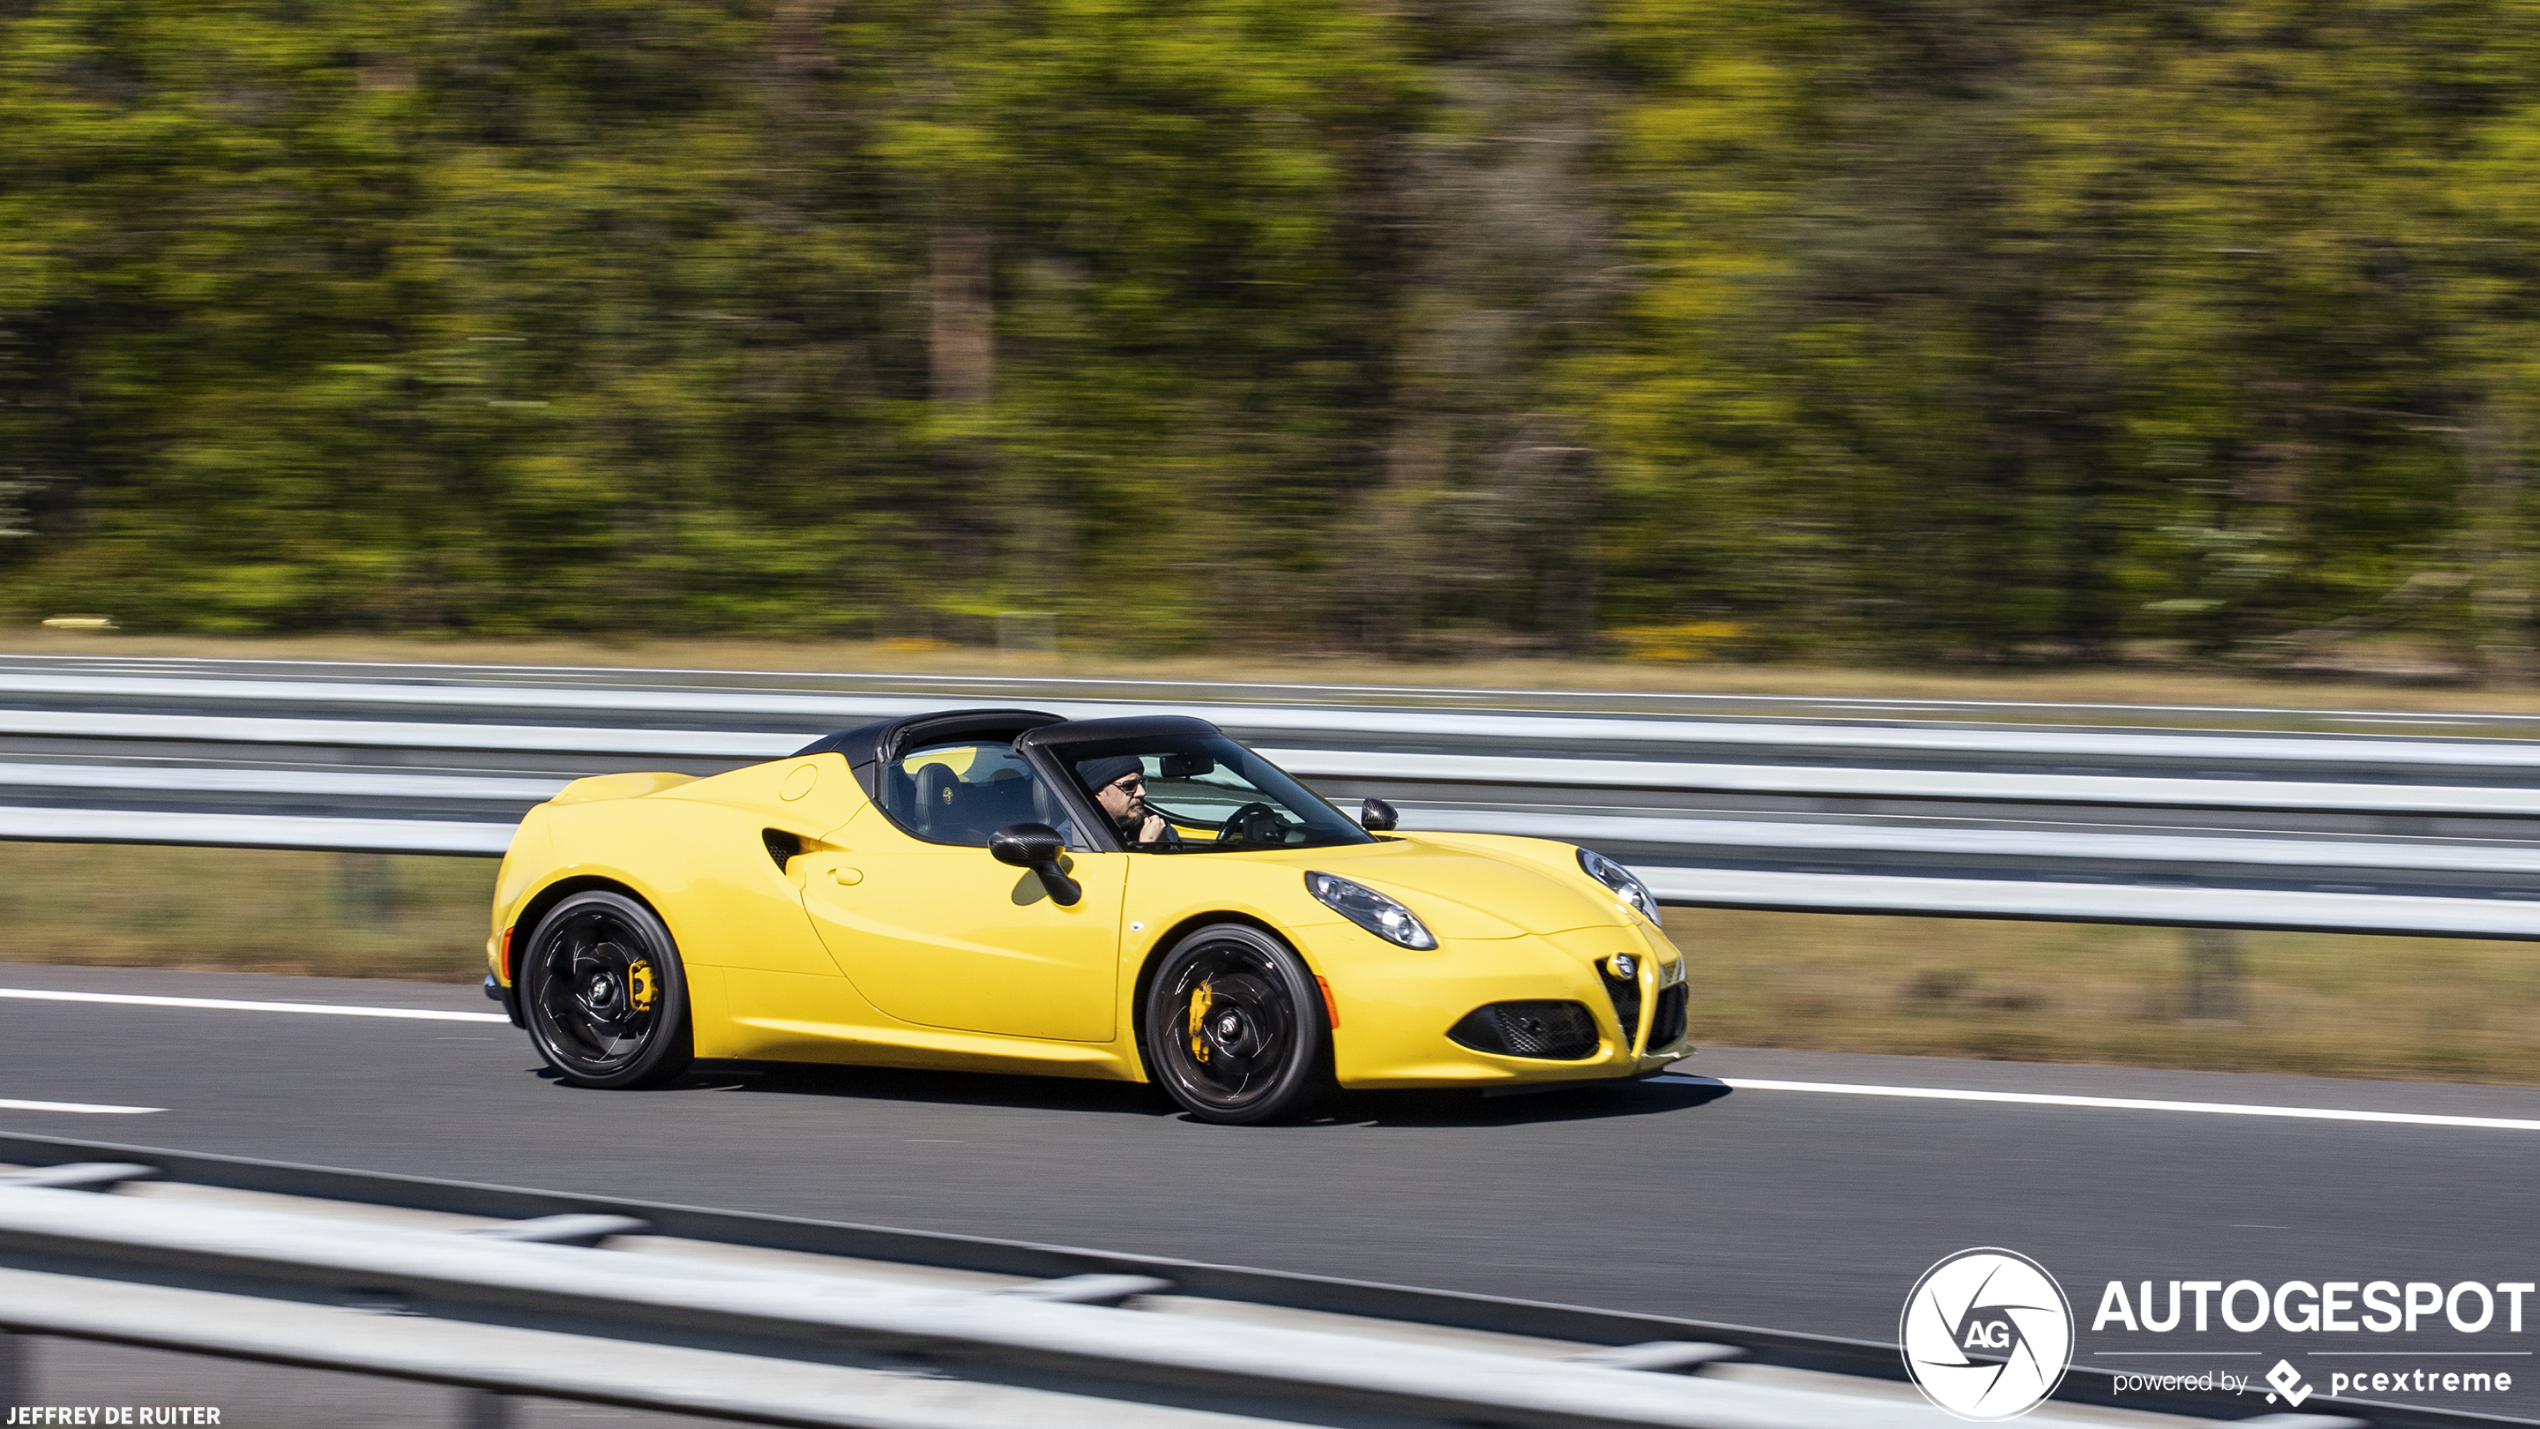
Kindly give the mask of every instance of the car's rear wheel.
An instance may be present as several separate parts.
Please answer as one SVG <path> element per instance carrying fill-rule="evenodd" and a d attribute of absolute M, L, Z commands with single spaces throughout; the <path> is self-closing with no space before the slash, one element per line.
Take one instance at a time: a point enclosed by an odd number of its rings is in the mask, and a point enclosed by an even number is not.
<path fill-rule="evenodd" d="M 568 897 L 539 922 L 523 959 L 519 977 L 522 1011 L 541 1056 L 568 1081 L 589 1087 L 624 1088 L 658 1083 L 680 1075 L 691 1061 L 691 1039 L 684 971 L 667 928 L 647 906 L 623 894 L 596 889 Z"/>
<path fill-rule="evenodd" d="M 1329 1023 L 1318 985 L 1298 955 L 1275 937 L 1245 924 L 1221 924 L 1200 928 L 1177 942 L 1158 966 L 1143 1017 L 1151 1070 L 1170 1095 L 1199 1121 L 1246 1125 L 1292 1115 L 1310 1108 L 1332 1085 Z"/>

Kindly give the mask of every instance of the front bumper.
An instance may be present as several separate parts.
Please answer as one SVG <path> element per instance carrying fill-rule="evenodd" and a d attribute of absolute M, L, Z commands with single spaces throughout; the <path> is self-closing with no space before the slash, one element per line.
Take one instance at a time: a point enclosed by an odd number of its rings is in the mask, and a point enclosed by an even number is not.
<path fill-rule="evenodd" d="M 1349 925 L 1295 930 L 1302 951 L 1331 985 L 1340 1022 L 1333 1035 L 1335 1076 L 1349 1088 L 1493 1087 L 1621 1080 L 1656 1074 L 1691 1053 L 1688 1014 L 1672 1029 L 1658 1024 L 1660 994 L 1688 1013 L 1689 989 L 1679 980 L 1682 957 L 1659 931 L 1645 925 L 1582 929 L 1560 934 L 1484 940 L 1452 939 L 1433 952 L 1398 951 Z M 1565 1002 L 1585 1008 L 1596 1025 L 1596 1046 L 1587 1056 L 1560 1059 L 1503 1055 L 1459 1043 L 1448 1032 L 1480 1008 L 1513 1002 Z M 1634 953 L 1642 966 L 1638 1014 L 1628 1027 L 1596 964 L 1617 952 Z"/>
<path fill-rule="evenodd" d="M 500 983 L 493 974 L 488 973 L 483 980 L 482 988 L 487 998 L 498 1002 L 513 1025 L 520 1027 L 526 1026 L 519 1006 L 517 992 L 514 987 Z"/>

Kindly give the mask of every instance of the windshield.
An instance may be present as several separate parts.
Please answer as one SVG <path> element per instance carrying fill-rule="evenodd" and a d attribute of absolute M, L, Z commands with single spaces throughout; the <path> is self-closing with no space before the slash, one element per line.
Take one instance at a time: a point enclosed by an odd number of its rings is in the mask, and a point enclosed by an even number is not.
<path fill-rule="evenodd" d="M 1219 735 L 1180 735 L 1084 743 L 1054 750 L 1089 794 L 1111 813 L 1129 847 L 1152 852 L 1195 852 L 1368 843 L 1374 840 L 1357 823 L 1251 751 Z"/>

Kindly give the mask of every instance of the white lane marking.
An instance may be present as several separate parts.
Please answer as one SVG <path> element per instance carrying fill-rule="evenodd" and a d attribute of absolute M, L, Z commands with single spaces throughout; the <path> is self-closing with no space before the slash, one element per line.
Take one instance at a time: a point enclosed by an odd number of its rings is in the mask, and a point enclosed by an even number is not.
<path fill-rule="evenodd" d="M 1764 1079 L 1700 1077 L 1680 1079 L 1709 1082 L 1739 1090 L 1811 1092 L 1846 1095 L 2132 1110 L 2532 1131 L 2540 1131 L 2540 1120 L 2449 1115 L 2031 1093 L 1808 1082 Z"/>
<path fill-rule="evenodd" d="M 508 1024 L 509 1019 L 500 1013 L 314 1004 L 0 988 L 0 998 L 29 1000 L 238 1011 L 273 1012 L 436 1021 Z"/>
<path fill-rule="evenodd" d="M 12 1099 L 0 1099 L 0 1111 L 30 1111 L 93 1114 L 144 1114 L 162 1112 L 163 1108 L 106 1104 L 93 1104 Z"/>

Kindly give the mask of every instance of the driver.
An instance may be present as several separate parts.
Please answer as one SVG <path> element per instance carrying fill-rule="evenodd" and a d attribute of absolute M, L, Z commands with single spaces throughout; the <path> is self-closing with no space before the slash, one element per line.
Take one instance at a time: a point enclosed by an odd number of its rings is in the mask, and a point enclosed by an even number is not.
<path fill-rule="evenodd" d="M 1092 792 L 1125 844 L 1176 846 L 1182 841 L 1164 817 L 1145 804 L 1146 780 L 1142 759 L 1134 755 L 1118 755 L 1085 760 L 1076 765 L 1077 775 Z M 1074 837 L 1067 823 L 1062 823 L 1057 831 L 1073 845 Z"/>

